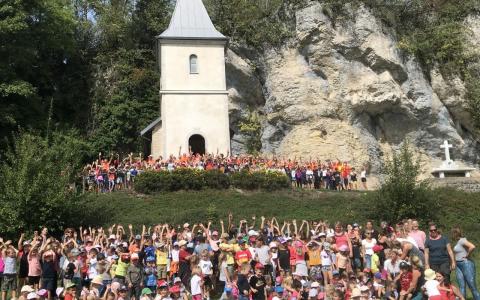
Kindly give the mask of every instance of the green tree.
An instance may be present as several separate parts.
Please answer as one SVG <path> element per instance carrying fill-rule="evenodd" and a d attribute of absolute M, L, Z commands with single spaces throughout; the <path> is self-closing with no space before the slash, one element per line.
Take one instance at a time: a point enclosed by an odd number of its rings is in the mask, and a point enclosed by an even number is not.
<path fill-rule="evenodd" d="M 392 158 L 385 160 L 383 172 L 386 176 L 385 180 L 378 191 L 373 194 L 375 206 L 372 217 L 381 219 L 392 222 L 402 221 L 405 218 L 416 218 L 420 220 L 435 220 L 439 211 L 439 207 L 429 185 L 426 181 L 420 181 L 419 176 L 421 173 L 421 163 L 419 158 L 415 158 L 408 140 L 403 143 L 401 149 L 397 152 L 393 153 Z"/>
<path fill-rule="evenodd" d="M 239 123 L 240 132 L 246 136 L 246 146 L 248 154 L 258 154 L 262 148 L 261 135 L 261 125 L 258 113 L 254 111 L 251 111 L 247 119 Z"/>
<path fill-rule="evenodd" d="M 73 213 L 77 213 L 82 210 L 76 204 L 78 199 L 71 185 L 74 181 L 84 161 L 90 154 L 91 150 L 87 144 L 80 139 L 76 133 L 70 132 L 63 134 L 55 131 L 50 138 L 45 138 L 35 134 L 24 132 L 20 132 L 14 139 L 13 145 L 6 153 L 0 162 L 0 220 L 0 232 L 10 236 L 22 231 L 30 231 L 37 230 L 42 226 L 46 226 L 52 231 L 59 230 L 65 225 L 73 224 Z"/>

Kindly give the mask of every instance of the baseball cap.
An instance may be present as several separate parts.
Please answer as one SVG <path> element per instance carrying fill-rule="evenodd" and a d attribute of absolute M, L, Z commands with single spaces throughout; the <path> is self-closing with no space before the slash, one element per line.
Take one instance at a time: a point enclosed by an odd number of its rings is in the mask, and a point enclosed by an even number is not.
<path fill-rule="evenodd" d="M 259 234 L 257 231 L 253 230 L 249 230 L 248 233 L 249 236 L 258 236 Z"/>
<path fill-rule="evenodd" d="M 136 240 L 141 240 L 141 235 L 137 234 L 135 237 Z"/>
<path fill-rule="evenodd" d="M 174 284 L 181 282 L 181 279 L 179 277 L 175 277 L 173 281 Z"/>
<path fill-rule="evenodd" d="M 131 256 L 131 258 L 132 260 L 139 259 L 139 255 L 137 253 L 133 253 Z"/>
<path fill-rule="evenodd" d="M 381 279 L 382 278 L 382 274 L 380 272 L 376 272 L 374 275 L 375 278 L 377 279 Z"/>
<path fill-rule="evenodd" d="M 333 270 L 332 273 L 333 276 L 339 276 L 340 274 L 338 270 Z"/>
<path fill-rule="evenodd" d="M 148 288 L 143 288 L 141 292 L 141 295 L 148 295 L 152 294 L 152 291 Z"/>
<path fill-rule="evenodd" d="M 186 228 L 187 228 L 191 225 L 188 223 L 184 223 L 183 227 Z"/>
<path fill-rule="evenodd" d="M 27 296 L 27 298 L 28 300 L 33 299 L 38 299 L 38 295 L 34 292 L 30 292 Z"/>
<path fill-rule="evenodd" d="M 168 287 L 168 283 L 164 280 L 158 280 L 157 283 L 158 288 L 163 288 Z"/>
<path fill-rule="evenodd" d="M 113 240 L 117 238 L 116 237 L 114 234 L 111 234 L 109 237 L 110 241 L 112 238 Z"/>
<path fill-rule="evenodd" d="M 283 293 L 284 292 L 284 288 L 281 286 L 276 286 L 275 288 L 275 292 L 278 293 Z"/>
<path fill-rule="evenodd" d="M 58 287 L 57 289 L 56 287 L 55 294 L 58 296 L 56 297 L 61 297 L 59 296 L 63 293 L 64 289 L 63 287 Z"/>
<path fill-rule="evenodd" d="M 264 268 L 263 264 L 259 263 L 258 262 L 255 266 L 255 269 L 264 269 Z"/>
<path fill-rule="evenodd" d="M 180 287 L 177 285 L 173 285 L 175 286 L 172 286 L 169 290 L 170 293 L 180 293 Z"/>
<path fill-rule="evenodd" d="M 127 287 L 125 285 L 121 285 L 123 286 L 120 286 L 119 291 L 128 291 Z"/>

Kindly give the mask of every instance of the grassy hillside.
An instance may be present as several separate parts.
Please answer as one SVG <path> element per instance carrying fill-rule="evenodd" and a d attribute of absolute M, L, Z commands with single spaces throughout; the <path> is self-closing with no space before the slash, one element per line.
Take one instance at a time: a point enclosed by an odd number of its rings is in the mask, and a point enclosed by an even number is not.
<path fill-rule="evenodd" d="M 331 222 L 338 221 L 364 223 L 369 214 L 369 210 L 374 204 L 366 192 L 328 192 L 297 190 L 293 190 L 269 192 L 245 192 L 237 190 L 220 191 L 216 190 L 206 190 L 202 191 L 184 191 L 151 195 L 140 195 L 129 192 L 119 192 L 111 194 L 90 195 L 87 210 L 100 210 L 101 214 L 97 215 L 91 220 L 83 220 L 87 224 L 107 225 L 114 223 L 141 225 L 142 224 L 175 223 L 179 224 L 188 221 L 189 223 L 204 222 L 209 218 L 216 220 L 220 218 L 226 219 L 228 213 L 232 212 L 236 220 L 243 218 L 250 219 L 252 215 L 271 217 L 275 216 L 280 222 L 285 219 L 323 219 Z M 458 223 L 466 232 L 468 237 L 476 241 L 480 241 L 480 193 L 472 194 L 452 190 L 440 189 L 437 193 L 442 208 L 440 214 L 440 226 L 447 230 Z"/>

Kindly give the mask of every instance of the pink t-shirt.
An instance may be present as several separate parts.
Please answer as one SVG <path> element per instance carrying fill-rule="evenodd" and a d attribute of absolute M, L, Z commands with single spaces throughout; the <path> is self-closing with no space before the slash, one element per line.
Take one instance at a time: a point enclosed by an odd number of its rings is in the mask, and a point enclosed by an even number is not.
<path fill-rule="evenodd" d="M 39 258 L 37 255 L 33 255 L 29 257 L 28 262 L 29 263 L 28 276 L 40 276 L 41 274 L 41 267 L 40 263 Z"/>
<path fill-rule="evenodd" d="M 338 250 L 342 245 L 348 246 L 348 237 L 346 233 L 341 234 L 343 235 L 337 235 L 335 232 L 335 243 Z"/>
<path fill-rule="evenodd" d="M 415 240 L 419 248 L 420 249 L 424 249 L 426 238 L 426 233 L 420 230 L 415 230 L 417 231 L 411 231 L 409 232 L 409 236 Z"/>

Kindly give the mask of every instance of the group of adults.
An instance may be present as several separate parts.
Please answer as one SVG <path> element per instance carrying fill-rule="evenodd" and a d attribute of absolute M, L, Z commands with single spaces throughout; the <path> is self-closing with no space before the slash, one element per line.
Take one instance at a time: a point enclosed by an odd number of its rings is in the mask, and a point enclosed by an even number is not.
<path fill-rule="evenodd" d="M 154 158 L 150 155 L 144 159 L 140 154 L 137 158 L 131 153 L 126 157 L 121 159 L 120 155 L 112 155 L 108 158 L 99 153 L 98 159 L 85 166 L 83 173 L 83 178 L 85 189 L 101 192 L 111 192 L 115 190 L 132 188 L 136 177 L 144 171 L 158 171 L 162 170 L 171 171 L 180 168 L 191 168 L 203 170 L 218 170 L 227 174 L 244 170 L 253 171 L 270 171 L 283 173 L 290 179 L 293 187 L 315 189 L 348 190 L 367 189 L 367 171 L 364 166 L 359 172 L 346 161 L 334 160 L 322 161 L 318 159 L 286 158 L 253 156 L 249 155 L 221 155 L 207 154 L 201 155 L 192 153 L 175 156 Z"/>
<path fill-rule="evenodd" d="M 287 299 L 296 300 L 329 299 L 465 299 L 468 286 L 475 300 L 480 300 L 480 295 L 476 286 L 475 265 L 471 257 L 476 246 L 464 236 L 459 228 L 452 228 L 450 240 L 434 224 L 430 224 L 426 233 L 421 230 L 417 221 L 409 220 L 390 226 L 383 221 L 377 229 L 370 220 L 364 226 L 354 223 L 344 226 L 338 222 L 331 226 L 327 221 L 284 221 L 282 225 L 275 219 L 241 220 L 235 225 L 231 213 L 226 224 L 221 219 L 215 229 L 211 223 L 176 226 L 169 224 L 161 224 L 135 232 L 130 224 L 127 231 L 121 224 L 109 228 L 67 229 L 61 237 L 50 236 L 47 227 L 27 238 L 23 233 L 14 247 L 13 241 L 0 239 L 1 254 L 0 264 L 2 299 L 76 299 L 95 300 L 156 299 L 160 300 L 181 299 Z M 459 288 L 451 283 L 450 273 L 455 270 Z"/>

